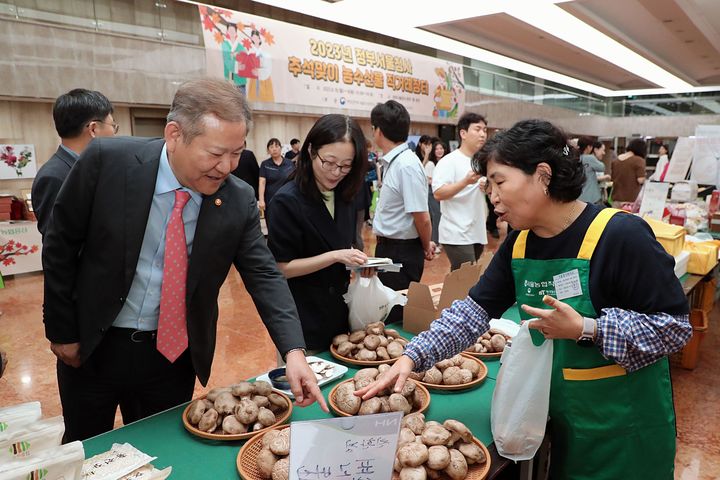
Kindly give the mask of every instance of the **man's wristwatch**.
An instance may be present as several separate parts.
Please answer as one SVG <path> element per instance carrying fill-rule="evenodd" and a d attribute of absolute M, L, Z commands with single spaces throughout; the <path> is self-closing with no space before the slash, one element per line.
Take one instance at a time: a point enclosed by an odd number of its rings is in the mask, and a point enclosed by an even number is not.
<path fill-rule="evenodd" d="M 583 329 L 580 337 L 576 341 L 578 345 L 586 347 L 594 345 L 596 336 L 597 323 L 596 319 L 586 318 L 588 317 L 583 317 Z"/>
<path fill-rule="evenodd" d="M 291 353 L 292 352 L 300 350 L 303 354 L 305 357 L 307 354 L 306 349 L 301 347 L 296 347 L 298 348 L 293 348 L 286 352 L 283 356 L 283 360 L 286 361 L 287 357 L 287 355 Z"/>

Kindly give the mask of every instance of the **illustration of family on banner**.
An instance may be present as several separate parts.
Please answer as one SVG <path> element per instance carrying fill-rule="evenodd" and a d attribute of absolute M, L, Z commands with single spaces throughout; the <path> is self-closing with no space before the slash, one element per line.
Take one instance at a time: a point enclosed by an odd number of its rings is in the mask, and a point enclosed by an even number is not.
<path fill-rule="evenodd" d="M 210 76 L 223 77 L 232 81 L 245 92 L 250 102 L 299 104 L 310 106 L 325 106 L 369 112 L 376 104 L 392 99 L 403 103 L 415 119 L 430 121 L 442 121 L 456 119 L 463 113 L 465 92 L 462 65 L 377 44 L 257 16 L 204 5 L 198 5 L 206 49 L 207 72 Z"/>

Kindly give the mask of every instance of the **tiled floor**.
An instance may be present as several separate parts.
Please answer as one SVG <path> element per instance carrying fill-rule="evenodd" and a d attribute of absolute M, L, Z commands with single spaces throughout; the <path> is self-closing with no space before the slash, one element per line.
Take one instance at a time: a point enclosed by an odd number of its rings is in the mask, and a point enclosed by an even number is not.
<path fill-rule="evenodd" d="M 0 349 L 7 351 L 10 361 L 7 372 L 0 381 L 0 407 L 36 399 L 41 401 L 45 417 L 61 414 L 55 374 L 55 359 L 44 336 L 42 321 L 42 295 L 43 282 L 41 274 L 28 274 L 6 280 L 6 288 L 0 292 Z M 676 479 L 687 480 L 701 479 L 707 480 L 720 478 L 720 367 L 720 327 L 714 324 L 720 316 L 720 311 L 716 307 L 711 319 L 711 327 L 702 344 L 699 365 L 693 372 L 673 367 L 673 374 L 678 431 L 678 452 L 676 460 Z M 230 384 L 265 371 L 276 364 L 276 353 L 268 335 L 237 272 L 233 269 L 221 290 L 219 302 L 220 310 L 218 337 L 215 360 L 208 387 Z M 450 267 L 445 254 L 426 264 L 423 282 L 430 284 L 441 282 Z M 374 242 L 366 231 L 366 243 L 370 251 L 374 248 Z M 196 392 L 205 391 L 203 387 L 197 384 Z M 491 241 L 490 248 L 494 248 L 497 242 Z"/>

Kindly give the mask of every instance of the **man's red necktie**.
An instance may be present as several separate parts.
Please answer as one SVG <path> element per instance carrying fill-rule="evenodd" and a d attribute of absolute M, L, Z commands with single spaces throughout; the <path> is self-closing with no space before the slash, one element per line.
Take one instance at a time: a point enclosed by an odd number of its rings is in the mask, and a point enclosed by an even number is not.
<path fill-rule="evenodd" d="M 188 261 L 187 246 L 182 215 L 183 209 L 190 197 L 189 193 L 185 191 L 175 190 L 175 202 L 166 231 L 163 274 L 157 340 L 157 350 L 173 363 L 188 347 L 188 342 L 186 316 L 186 286 Z"/>

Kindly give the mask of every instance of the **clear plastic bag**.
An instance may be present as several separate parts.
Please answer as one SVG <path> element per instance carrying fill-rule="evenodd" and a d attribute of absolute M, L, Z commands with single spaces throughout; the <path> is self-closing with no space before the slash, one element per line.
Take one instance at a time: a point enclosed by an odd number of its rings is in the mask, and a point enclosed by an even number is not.
<path fill-rule="evenodd" d="M 358 277 L 350 284 L 348 291 L 343 297 L 349 308 L 349 322 L 351 331 L 364 329 L 368 324 L 385 320 L 393 306 L 406 304 L 407 298 L 382 284 L 378 277 L 375 275 L 369 278 L 363 277 Z"/>
<path fill-rule="evenodd" d="M 510 348 L 505 350 L 493 395 L 491 411 L 491 428 L 497 451 L 501 456 L 516 461 L 532 459 L 544 438 L 548 415 L 553 351 L 553 341 L 546 341 L 540 346 L 534 346 L 526 321 L 520 328 L 519 333 L 514 337 Z"/>

